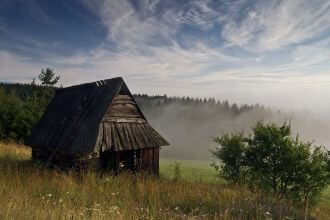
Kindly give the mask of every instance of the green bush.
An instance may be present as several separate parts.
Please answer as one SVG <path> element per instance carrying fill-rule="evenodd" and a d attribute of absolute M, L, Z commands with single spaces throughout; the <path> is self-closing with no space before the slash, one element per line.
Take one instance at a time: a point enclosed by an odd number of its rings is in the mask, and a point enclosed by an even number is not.
<path fill-rule="evenodd" d="M 246 149 L 246 144 L 244 141 L 244 137 L 242 133 L 238 134 L 226 134 L 220 138 L 219 137 L 213 138 L 213 142 L 223 147 L 215 147 L 215 150 L 212 150 L 211 152 L 215 158 L 221 159 L 222 163 L 220 165 L 215 162 L 211 164 L 219 173 L 221 177 L 230 182 L 236 184 L 240 184 L 244 179 L 246 175 L 246 170 L 244 166 L 244 157 Z"/>
<path fill-rule="evenodd" d="M 220 166 L 213 165 L 220 173 L 222 177 L 230 183 L 241 184 L 246 184 L 251 187 L 259 189 L 266 193 L 271 193 L 276 200 L 288 199 L 305 208 L 306 213 L 309 208 L 315 205 L 318 201 L 322 191 L 327 187 L 330 181 L 329 154 L 323 146 L 313 146 L 313 142 L 304 142 L 299 140 L 298 136 L 293 138 L 290 125 L 286 123 L 280 126 L 272 123 L 266 124 L 262 122 L 258 122 L 252 129 L 252 134 L 245 138 L 242 134 L 237 134 L 225 135 L 220 138 L 214 138 L 213 142 L 219 145 L 212 152 L 213 156 L 220 161 Z"/>

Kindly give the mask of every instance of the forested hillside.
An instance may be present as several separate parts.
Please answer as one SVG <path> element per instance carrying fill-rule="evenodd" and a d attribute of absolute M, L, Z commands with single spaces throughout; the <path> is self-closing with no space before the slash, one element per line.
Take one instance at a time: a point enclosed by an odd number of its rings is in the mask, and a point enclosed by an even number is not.
<path fill-rule="evenodd" d="M 188 159 L 210 159 L 210 154 L 209 150 L 213 148 L 211 139 L 216 136 L 220 136 L 224 133 L 231 132 L 248 132 L 251 126 L 260 120 L 282 122 L 285 120 L 291 121 L 293 130 L 301 135 L 303 139 L 315 140 L 320 144 L 325 144 L 329 143 L 328 134 L 330 130 L 329 124 L 324 121 L 316 120 L 311 117 L 289 115 L 266 108 L 259 104 L 253 105 L 237 105 L 226 100 L 220 101 L 210 98 L 199 99 L 187 97 L 150 96 L 145 94 L 138 94 L 134 96 L 144 114 L 155 129 L 158 131 L 169 141 L 171 145 L 161 150 L 161 157 L 165 158 Z M 32 129 L 39 119 L 49 103 L 54 94 L 54 87 L 49 87 L 32 84 L 10 84 L 0 83 L 0 139 L 6 141 L 26 141 Z"/>

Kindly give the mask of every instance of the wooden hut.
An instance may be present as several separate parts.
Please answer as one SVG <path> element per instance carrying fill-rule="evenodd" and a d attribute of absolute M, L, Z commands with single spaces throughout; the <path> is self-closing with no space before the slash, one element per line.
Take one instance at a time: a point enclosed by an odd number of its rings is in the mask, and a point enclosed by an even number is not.
<path fill-rule="evenodd" d="M 118 172 L 123 169 L 137 171 L 142 170 L 157 174 L 159 173 L 159 150 L 161 146 L 168 145 L 167 141 L 151 127 L 140 109 L 122 78 L 116 78 L 64 88 L 56 89 L 56 93 L 53 99 L 37 125 L 34 129 L 29 140 L 29 144 L 32 148 L 32 158 L 45 161 L 49 164 L 61 168 L 85 168 L 108 169 Z"/>

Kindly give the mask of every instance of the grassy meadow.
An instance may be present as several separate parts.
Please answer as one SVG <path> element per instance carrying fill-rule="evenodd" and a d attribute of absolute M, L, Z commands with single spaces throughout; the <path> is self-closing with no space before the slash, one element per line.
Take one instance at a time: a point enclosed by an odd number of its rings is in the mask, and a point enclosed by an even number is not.
<path fill-rule="evenodd" d="M 180 178 L 187 181 L 194 182 L 219 183 L 219 179 L 216 172 L 210 165 L 210 161 L 188 160 L 182 160 L 164 159 L 160 159 L 160 171 L 161 175 L 171 179 L 175 178 L 174 170 L 177 163 L 180 168 Z"/>
<path fill-rule="evenodd" d="M 0 144 L 0 219 L 302 219 L 302 212 L 292 207 L 291 203 L 275 203 L 268 197 L 258 193 L 254 193 L 242 188 L 237 189 L 222 185 L 215 177 L 216 173 L 209 165 L 209 161 L 196 161 L 178 160 L 181 170 L 179 179 L 174 180 L 175 160 L 161 160 L 161 174 L 159 178 L 141 174 L 137 175 L 124 174 L 117 176 L 105 175 L 89 172 L 79 174 L 73 173 L 63 173 L 53 170 L 49 170 L 33 164 L 30 160 L 31 150 L 24 146 L 13 144 Z M 330 219 L 330 188 L 324 194 L 320 204 L 311 214 L 318 219 Z"/>

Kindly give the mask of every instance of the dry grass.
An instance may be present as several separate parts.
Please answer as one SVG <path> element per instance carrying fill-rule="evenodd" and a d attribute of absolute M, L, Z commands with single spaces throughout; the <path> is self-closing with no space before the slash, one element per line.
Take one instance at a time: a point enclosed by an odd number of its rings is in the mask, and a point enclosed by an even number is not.
<path fill-rule="evenodd" d="M 158 178 L 149 176 L 124 174 L 119 176 L 105 175 L 101 176 L 96 173 L 88 172 L 78 175 L 74 173 L 60 173 L 54 170 L 49 170 L 33 164 L 30 160 L 30 151 L 28 147 L 12 144 L 0 144 L 0 219 L 190 219 L 194 218 L 202 219 L 296 219 L 300 217 L 298 212 L 287 204 L 275 204 L 269 199 L 244 189 L 235 189 L 216 184 L 197 182 L 175 181 L 162 177 Z M 329 210 L 319 207 L 315 214 L 320 219 L 330 219 Z"/>

